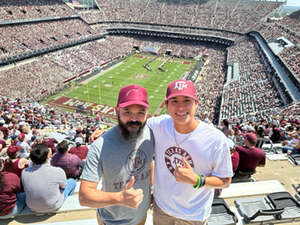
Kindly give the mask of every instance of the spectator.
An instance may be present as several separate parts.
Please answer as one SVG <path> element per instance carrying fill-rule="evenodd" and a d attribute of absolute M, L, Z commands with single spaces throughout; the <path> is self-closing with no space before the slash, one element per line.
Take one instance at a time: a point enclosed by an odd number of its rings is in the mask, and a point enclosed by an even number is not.
<path fill-rule="evenodd" d="M 270 140 L 274 143 L 280 143 L 281 138 L 280 129 L 281 128 L 279 128 L 275 126 L 274 126 L 272 130 L 272 135 L 271 133 Z"/>
<path fill-rule="evenodd" d="M 81 144 L 83 144 L 83 139 L 82 137 L 78 137 L 75 139 L 76 147 L 75 146 L 70 148 L 69 153 L 77 155 L 81 160 L 87 159 L 86 158 L 88 151 L 88 147 Z"/>
<path fill-rule="evenodd" d="M 59 142 L 54 138 L 46 138 L 44 139 L 43 139 L 42 143 L 46 144 L 48 147 L 49 148 L 51 149 L 52 153 L 52 154 L 56 153 L 56 144 Z"/>
<path fill-rule="evenodd" d="M 4 150 L 6 147 L 6 142 L 3 135 L 3 132 L 0 131 L 0 156 L 4 154 L 5 154 L 6 150 Z"/>
<path fill-rule="evenodd" d="M 232 164 L 233 174 L 235 174 L 237 170 L 239 163 L 239 154 L 236 150 L 234 142 L 230 139 L 228 140 L 230 149 L 231 157 Z"/>
<path fill-rule="evenodd" d="M 258 166 L 265 166 L 266 156 L 265 158 L 265 153 L 260 149 L 255 147 L 256 145 L 257 139 L 256 134 L 252 133 L 248 133 L 244 135 L 244 146 L 238 146 L 237 145 L 236 150 L 239 154 L 239 158 L 238 173 L 239 171 L 246 172 L 255 173 L 257 165 Z"/>
<path fill-rule="evenodd" d="M 147 211 L 150 205 L 151 196 L 150 187 L 152 180 L 154 141 L 152 133 L 149 128 L 145 125 L 147 118 L 147 112 L 149 107 L 146 89 L 136 85 L 129 85 L 120 90 L 116 109 L 119 125 L 112 128 L 111 130 L 100 137 L 91 145 L 88 155 L 86 164 L 82 175 L 79 196 L 79 200 L 81 205 L 98 208 L 97 213 L 98 224 L 122 225 L 144 225 L 147 217 Z M 97 190 L 97 187 L 100 177 L 103 183 L 102 190 Z"/>
<path fill-rule="evenodd" d="M 16 174 L 9 172 L 4 172 L 2 171 L 3 167 L 3 160 L 0 159 L 0 219 L 7 219 L 12 217 L 21 212 L 25 206 L 25 194 L 23 191 L 21 184 L 20 179 Z"/>
<path fill-rule="evenodd" d="M 256 131 L 258 138 L 264 138 L 265 134 L 264 132 L 264 128 L 261 126 L 260 125 L 257 129 L 257 133 Z"/>
<path fill-rule="evenodd" d="M 68 142 L 66 141 L 61 141 L 57 146 L 57 151 L 53 156 L 51 160 L 51 165 L 54 166 L 62 168 L 65 171 L 67 178 L 79 178 L 81 171 L 82 160 L 76 155 L 69 153 L 68 152 Z"/>
<path fill-rule="evenodd" d="M 211 205 L 213 200 L 215 188 L 224 188 L 229 186 L 233 175 L 229 147 L 229 139 L 219 130 L 201 121 L 197 120 L 194 116 L 199 102 L 196 89 L 194 85 L 191 81 L 180 79 L 170 83 L 167 88 L 165 104 L 169 114 L 148 119 L 147 124 L 152 130 L 155 138 L 155 156 L 154 193 L 155 203 L 153 213 L 153 220 L 155 225 L 166 224 L 205 224 L 211 212 Z"/>
<path fill-rule="evenodd" d="M 89 138 L 89 143 L 92 143 L 93 142 L 105 132 L 103 129 L 102 130 L 100 126 L 99 128 L 98 128 L 93 132 Z"/>
<path fill-rule="evenodd" d="M 27 167 L 28 163 L 28 160 L 24 158 L 17 158 L 18 154 L 18 153 L 21 149 L 21 147 L 19 146 L 9 146 L 7 150 L 7 154 L 9 158 L 7 159 L 6 160 L 4 164 L 4 171 L 9 172 L 15 173 L 20 179 L 21 175 L 21 174 L 24 168 Z"/>
<path fill-rule="evenodd" d="M 229 122 L 227 119 L 223 119 L 222 124 L 221 131 L 222 129 L 222 131 L 225 135 L 227 137 L 231 136 L 232 130 L 230 127 Z"/>
<path fill-rule="evenodd" d="M 69 130 L 68 131 L 68 135 L 69 139 L 73 141 L 75 137 L 76 133 L 77 132 L 73 129 L 73 125 L 71 125 Z"/>
<path fill-rule="evenodd" d="M 8 128 L 4 126 L 5 122 L 3 119 L 0 119 L 0 131 L 2 131 L 5 141 L 8 137 L 8 135 L 9 131 Z"/>
<path fill-rule="evenodd" d="M 21 148 L 18 154 L 18 157 L 21 158 L 28 158 L 30 153 L 30 148 L 29 144 L 25 141 L 25 135 L 26 134 L 23 133 L 19 134 L 18 139 L 19 140 L 16 145 L 16 146 L 20 146 Z"/>
<path fill-rule="evenodd" d="M 13 127 L 10 131 L 9 136 L 10 138 L 14 138 L 18 137 L 21 133 L 19 130 L 19 126 L 20 125 L 17 124 L 13 125 Z"/>
<path fill-rule="evenodd" d="M 264 129 L 264 134 L 265 136 L 269 136 L 269 135 L 271 131 L 269 123 L 268 125 L 267 123 Z"/>
<path fill-rule="evenodd" d="M 22 173 L 21 179 L 23 184 L 26 195 L 26 204 L 27 206 L 24 210 L 24 212 L 28 212 L 32 211 L 37 212 L 54 212 L 62 206 L 64 201 L 68 196 L 72 195 L 76 186 L 76 183 L 74 179 L 69 179 L 67 180 L 65 172 L 60 168 L 54 167 L 47 162 L 51 155 L 51 152 L 45 144 L 36 144 L 33 148 L 30 154 L 30 158 L 33 164 L 33 165 L 25 169 Z"/>
<path fill-rule="evenodd" d="M 284 144 L 282 151 L 284 153 L 292 154 L 296 154 L 300 153 L 300 133 L 299 131 L 297 132 L 293 133 L 290 135 L 294 138 L 292 140 L 283 142 L 283 146 Z"/>

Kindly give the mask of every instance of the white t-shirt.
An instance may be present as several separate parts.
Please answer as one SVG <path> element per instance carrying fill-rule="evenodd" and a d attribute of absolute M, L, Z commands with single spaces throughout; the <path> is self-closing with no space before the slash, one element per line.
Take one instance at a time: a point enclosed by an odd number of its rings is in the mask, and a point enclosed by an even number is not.
<path fill-rule="evenodd" d="M 180 163 L 183 156 L 193 168 L 195 173 L 206 176 L 212 175 L 225 178 L 233 176 L 231 158 L 227 139 L 223 133 L 217 129 L 201 121 L 198 126 L 192 133 L 182 135 L 174 130 L 174 124 L 172 118 L 167 115 L 157 117 L 153 117 L 147 120 L 147 124 L 153 131 L 155 138 L 155 162 L 154 185 L 154 195 L 157 205 L 166 213 L 172 216 L 186 220 L 197 221 L 205 221 L 209 216 L 211 211 L 211 207 L 214 195 L 214 188 L 204 187 L 194 190 L 193 185 L 177 182 L 173 174 L 176 167 L 176 163 Z M 176 142 L 179 143 L 180 148 L 176 147 Z M 175 141 L 174 134 L 177 135 Z"/>

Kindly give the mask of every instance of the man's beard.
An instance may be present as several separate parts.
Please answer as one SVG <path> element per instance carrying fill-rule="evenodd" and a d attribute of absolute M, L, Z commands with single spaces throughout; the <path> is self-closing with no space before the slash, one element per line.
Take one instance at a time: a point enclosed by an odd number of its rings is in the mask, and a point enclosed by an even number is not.
<path fill-rule="evenodd" d="M 146 123 L 143 123 L 139 121 L 129 121 L 125 123 L 123 123 L 120 119 L 120 115 L 118 115 L 118 124 L 121 131 L 122 136 L 127 140 L 132 139 L 136 139 L 140 136 L 142 132 L 144 127 L 145 127 Z M 127 127 L 132 125 L 136 125 L 140 127 L 139 128 L 137 131 L 129 131 Z"/>

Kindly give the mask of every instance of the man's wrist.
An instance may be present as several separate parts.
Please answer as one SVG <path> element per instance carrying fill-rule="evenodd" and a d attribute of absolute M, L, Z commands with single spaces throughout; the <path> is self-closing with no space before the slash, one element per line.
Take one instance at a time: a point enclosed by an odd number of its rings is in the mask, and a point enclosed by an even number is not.
<path fill-rule="evenodd" d="M 197 186 L 199 178 L 198 176 L 200 176 L 198 174 L 194 174 L 192 181 L 192 185 L 195 186 Z"/>
<path fill-rule="evenodd" d="M 203 187 L 206 183 L 206 177 L 202 175 L 197 174 L 197 179 L 198 177 L 197 182 L 197 184 L 192 186 L 196 189 Z"/>
<path fill-rule="evenodd" d="M 117 192 L 116 195 L 115 201 L 116 205 L 124 205 L 124 194 L 122 190 L 121 192 Z"/>

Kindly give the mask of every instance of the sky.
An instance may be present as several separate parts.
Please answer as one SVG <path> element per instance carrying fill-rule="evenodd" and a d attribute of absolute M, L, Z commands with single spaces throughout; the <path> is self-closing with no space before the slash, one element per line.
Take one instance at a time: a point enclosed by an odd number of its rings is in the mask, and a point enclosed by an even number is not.
<path fill-rule="evenodd" d="M 299 6 L 300 8 L 300 0 L 287 0 L 287 6 Z"/>

